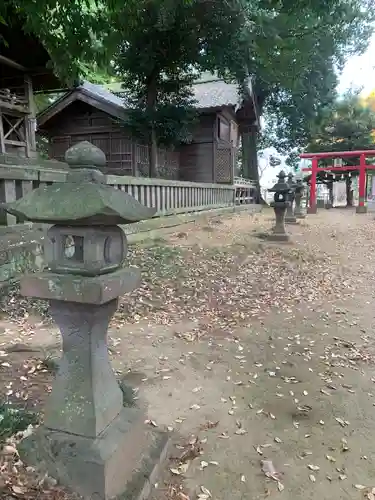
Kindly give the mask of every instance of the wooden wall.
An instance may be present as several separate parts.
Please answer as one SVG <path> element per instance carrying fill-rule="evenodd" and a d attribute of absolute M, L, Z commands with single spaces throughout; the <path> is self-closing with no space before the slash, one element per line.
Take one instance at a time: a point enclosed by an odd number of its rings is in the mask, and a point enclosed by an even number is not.
<path fill-rule="evenodd" d="M 232 183 L 234 174 L 234 163 L 236 159 L 237 143 L 237 124 L 236 117 L 233 111 L 224 109 L 220 112 L 214 111 L 201 115 L 199 121 L 193 135 L 193 143 L 180 147 L 180 179 L 188 181 L 224 183 Z M 225 140 L 220 137 L 219 130 L 219 120 L 222 120 L 224 124 L 228 126 L 228 136 Z"/>
<path fill-rule="evenodd" d="M 48 129 L 40 131 L 49 138 L 51 158 L 63 161 L 66 150 L 76 143 L 86 140 L 103 150 L 107 158 L 107 166 L 105 173 L 116 175 L 148 176 L 148 148 L 132 138 L 129 130 L 107 114 L 92 107 L 80 101 L 76 101 L 48 122 Z M 159 177 L 170 179 L 178 179 L 179 163 L 179 151 L 169 151 L 161 149 L 158 156 L 159 164 Z"/>
<path fill-rule="evenodd" d="M 75 101 L 52 119 L 48 123 L 48 129 L 41 131 L 50 138 L 50 156 L 55 159 L 63 161 L 66 150 L 72 145 L 84 140 L 89 141 L 103 150 L 107 158 L 107 168 L 105 172 L 116 175 L 148 176 L 148 148 L 131 138 L 130 131 L 108 115 L 80 101 Z M 207 183 L 233 183 L 233 178 L 237 147 L 236 141 L 237 127 L 236 116 L 232 110 L 225 109 L 220 112 L 214 110 L 200 115 L 199 120 L 193 132 L 193 140 L 191 144 L 183 145 L 174 151 L 166 150 L 159 150 L 158 161 L 158 177 L 168 179 Z M 229 126 L 229 134 L 226 140 L 220 139 L 219 128 L 219 119 Z"/>
<path fill-rule="evenodd" d="M 180 147 L 180 179 L 185 181 L 208 182 L 214 182 L 214 132 L 216 120 L 216 113 L 202 114 L 199 118 L 199 122 L 193 132 L 193 143 L 185 145 Z"/>

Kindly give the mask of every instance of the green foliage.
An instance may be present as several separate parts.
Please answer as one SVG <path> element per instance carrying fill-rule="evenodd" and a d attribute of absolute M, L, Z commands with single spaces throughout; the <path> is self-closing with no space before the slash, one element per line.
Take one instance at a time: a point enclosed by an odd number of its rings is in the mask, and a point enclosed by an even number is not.
<path fill-rule="evenodd" d="M 134 66 L 132 72 L 128 70 L 125 74 L 124 85 L 128 102 L 131 108 L 128 114 L 128 118 L 124 124 L 132 129 L 133 134 L 148 143 L 153 129 L 156 133 L 156 141 L 159 146 L 172 147 L 181 143 L 189 143 L 192 138 L 192 128 L 196 122 L 197 115 L 191 88 L 191 77 L 164 73 L 158 75 L 155 87 L 155 96 L 152 103 L 148 102 L 148 96 L 150 89 L 147 84 L 141 84 L 139 78 L 145 72 L 145 68 Z"/>
<path fill-rule="evenodd" d="M 259 98 L 259 104 L 264 110 L 266 118 L 265 134 L 269 145 L 273 146 L 282 154 L 288 153 L 295 148 L 303 148 L 309 140 L 312 132 L 311 128 L 325 108 L 331 104 L 336 96 L 337 70 L 342 68 L 344 62 L 347 57 L 364 51 L 372 31 L 375 11 L 373 1 L 350 0 L 345 2 L 334 0 L 310 2 L 295 2 L 291 0 L 278 3 L 273 16 L 270 8 L 263 31 L 263 38 L 260 32 L 254 41 L 260 49 L 255 56 L 252 72 L 255 77 L 255 88 Z"/>
<path fill-rule="evenodd" d="M 167 146 L 190 142 L 197 116 L 194 106 L 192 83 L 200 71 L 205 69 L 218 70 L 227 77 L 235 74 L 239 78 L 245 78 L 245 68 L 243 60 L 239 63 L 236 56 L 238 52 L 236 44 L 231 55 L 227 49 L 237 39 L 234 35 L 236 28 L 240 29 L 244 19 L 241 15 L 241 6 L 237 1 L 217 0 L 214 9 L 210 2 L 178 0 L 166 2 L 158 0 L 141 0 L 135 10 L 132 6 L 132 22 L 130 27 L 123 21 L 128 11 L 127 4 L 118 10 L 113 8 L 109 16 L 110 23 L 118 34 L 120 47 L 114 58 L 114 65 L 117 73 L 121 78 L 133 108 L 126 125 L 130 125 L 134 133 L 150 143 L 155 140 L 158 145 Z"/>
<path fill-rule="evenodd" d="M 39 0 L 35 2 L 28 0 L 3 0 L 0 4 L 0 15 L 6 24 L 11 25 L 15 20 L 26 32 L 36 35 L 50 53 L 55 73 L 65 82 L 72 84 L 80 78 L 85 72 L 85 65 L 95 61 L 98 66 L 107 66 L 110 55 L 115 48 L 111 45 L 111 41 L 106 24 L 105 4 L 94 0 Z"/>
<path fill-rule="evenodd" d="M 320 118 L 315 124 L 310 141 L 306 149 L 309 152 L 342 151 L 375 149 L 375 144 L 373 132 L 375 128 L 375 112 L 364 106 L 358 93 L 354 92 L 348 92 L 341 98 L 336 100 L 331 107 L 326 109 Z"/>
<path fill-rule="evenodd" d="M 0 443 L 4 441 L 16 433 L 21 431 L 26 430 L 29 425 L 37 425 L 38 421 L 38 416 L 34 413 L 32 413 L 24 409 L 13 408 L 8 404 L 2 403 L 4 404 L 0 404 Z"/>
<path fill-rule="evenodd" d="M 49 51 L 56 71 L 65 81 L 72 82 L 80 76 L 99 81 L 115 72 L 130 86 L 131 96 L 140 111 L 131 117 L 134 129 L 139 130 L 141 125 L 148 124 L 147 133 L 156 132 L 156 141 L 167 144 L 189 139 L 189 128 L 193 117 L 192 102 L 188 92 L 192 75 L 203 70 L 216 71 L 225 78 L 242 83 L 248 75 L 252 77 L 260 111 L 267 116 L 265 131 L 268 144 L 274 146 L 281 153 L 304 147 L 312 135 L 312 126 L 328 106 L 334 101 L 337 73 L 348 56 L 363 52 L 372 33 L 375 16 L 374 0 L 215 0 L 109 0 L 2 0 L 0 7 L 0 15 L 6 23 L 15 12 L 22 17 L 25 29 L 37 35 Z"/>

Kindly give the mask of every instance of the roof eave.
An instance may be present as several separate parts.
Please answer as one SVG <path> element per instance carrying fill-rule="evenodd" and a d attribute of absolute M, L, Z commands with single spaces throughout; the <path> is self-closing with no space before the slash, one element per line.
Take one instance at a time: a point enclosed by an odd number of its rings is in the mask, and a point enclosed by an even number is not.
<path fill-rule="evenodd" d="M 118 119 L 125 119 L 126 115 L 126 108 L 118 106 L 114 103 L 110 103 L 82 87 L 76 87 L 61 97 L 47 108 L 37 115 L 37 124 L 38 128 L 44 127 L 47 122 L 75 101 L 79 100 L 93 106 Z"/>

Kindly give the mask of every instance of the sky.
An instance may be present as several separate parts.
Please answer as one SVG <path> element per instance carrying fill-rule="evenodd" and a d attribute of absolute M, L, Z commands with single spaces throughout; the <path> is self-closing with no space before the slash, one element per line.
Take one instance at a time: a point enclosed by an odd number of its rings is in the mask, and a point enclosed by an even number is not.
<path fill-rule="evenodd" d="M 342 93 L 346 90 L 352 87 L 357 88 L 363 88 L 362 93 L 365 95 L 370 93 L 370 91 L 375 90 L 375 36 L 374 34 L 367 50 L 363 55 L 350 58 L 347 63 L 340 77 L 338 88 L 338 92 Z M 282 162 L 281 166 L 275 167 L 266 167 L 263 171 L 260 181 L 261 186 L 265 188 L 273 187 L 272 186 L 276 180 L 276 175 L 281 168 L 289 169 Z M 260 170 L 262 170 L 267 163 L 267 159 L 265 158 L 259 160 Z M 266 152 L 270 154 L 274 154 L 277 152 L 270 149 Z"/>

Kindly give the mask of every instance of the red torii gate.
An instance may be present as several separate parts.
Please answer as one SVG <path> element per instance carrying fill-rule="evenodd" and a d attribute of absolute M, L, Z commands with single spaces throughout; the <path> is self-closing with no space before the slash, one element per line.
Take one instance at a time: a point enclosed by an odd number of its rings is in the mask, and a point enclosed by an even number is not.
<path fill-rule="evenodd" d="M 366 174 L 366 170 L 375 170 L 375 165 L 366 165 L 366 157 L 375 157 L 375 150 L 364 150 L 360 151 L 329 152 L 315 153 L 304 153 L 300 155 L 301 159 L 312 159 L 312 164 L 311 168 L 303 168 L 302 172 L 311 172 L 309 205 L 308 209 L 308 213 L 317 213 L 316 195 L 317 173 L 321 171 L 339 172 L 359 170 L 359 181 L 358 185 L 359 197 L 359 204 L 357 208 L 357 213 L 364 213 L 368 210 L 365 204 Z M 320 159 L 350 158 L 351 157 L 359 157 L 359 165 L 355 166 L 329 166 L 319 167 L 318 163 Z"/>

